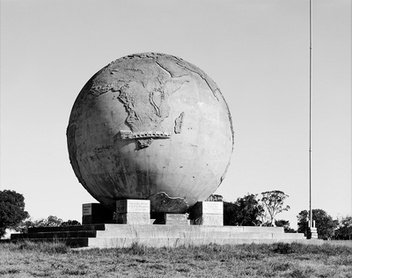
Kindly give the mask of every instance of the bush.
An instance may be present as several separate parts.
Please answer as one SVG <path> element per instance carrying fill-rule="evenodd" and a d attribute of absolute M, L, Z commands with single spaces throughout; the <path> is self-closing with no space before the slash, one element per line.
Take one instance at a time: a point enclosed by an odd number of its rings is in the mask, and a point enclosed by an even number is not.
<path fill-rule="evenodd" d="M 285 254 L 293 253 L 295 252 L 291 245 L 287 243 L 277 243 L 272 245 L 272 250 L 274 253 Z"/>

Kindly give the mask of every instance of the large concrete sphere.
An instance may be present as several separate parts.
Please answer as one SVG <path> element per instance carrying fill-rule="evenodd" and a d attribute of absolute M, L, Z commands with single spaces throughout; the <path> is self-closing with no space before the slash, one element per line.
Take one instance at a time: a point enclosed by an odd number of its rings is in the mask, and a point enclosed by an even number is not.
<path fill-rule="evenodd" d="M 82 89 L 75 102 L 71 112 L 67 133 L 68 148 L 71 164 L 79 181 L 93 197 L 106 206 L 114 209 L 116 200 L 123 199 L 150 199 L 152 212 L 184 212 L 198 201 L 204 200 L 215 191 L 223 180 L 229 164 L 233 148 L 233 133 L 231 116 L 227 104 L 216 84 L 199 68 L 175 56 L 153 53 L 144 53 L 123 57 L 109 64 L 94 75 Z"/>

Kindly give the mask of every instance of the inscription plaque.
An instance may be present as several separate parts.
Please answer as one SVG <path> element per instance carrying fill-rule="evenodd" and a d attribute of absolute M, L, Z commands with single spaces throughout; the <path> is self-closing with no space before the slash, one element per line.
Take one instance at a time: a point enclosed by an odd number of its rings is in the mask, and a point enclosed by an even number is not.
<path fill-rule="evenodd" d="M 83 204 L 82 207 L 82 215 L 84 216 L 88 215 L 92 215 L 92 204 L 90 203 L 86 204 Z"/>
<path fill-rule="evenodd" d="M 150 200 L 134 200 L 130 199 L 128 200 L 118 200 L 116 204 L 117 213 L 150 213 Z"/>
<path fill-rule="evenodd" d="M 202 203 L 202 213 L 205 214 L 223 214 L 223 202 L 222 202 L 205 201 L 203 202 Z"/>

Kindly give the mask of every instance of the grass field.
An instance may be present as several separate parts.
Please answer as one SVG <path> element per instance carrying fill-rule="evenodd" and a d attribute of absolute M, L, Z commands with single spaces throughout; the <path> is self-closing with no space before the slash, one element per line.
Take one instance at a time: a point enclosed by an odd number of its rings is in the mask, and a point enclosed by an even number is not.
<path fill-rule="evenodd" d="M 7 277 L 150 277 L 292 277 L 296 278 L 321 277 L 351 277 L 352 271 L 352 253 L 351 242 L 332 244 L 325 243 L 321 245 L 292 243 L 282 243 L 251 245 L 211 245 L 195 247 L 160 248 L 148 248 L 136 245 L 130 248 L 118 249 L 97 249 L 81 250 L 71 249 L 60 243 L 40 243 L 22 242 L 16 244 L 8 243 L 0 244 L 0 277 Z"/>

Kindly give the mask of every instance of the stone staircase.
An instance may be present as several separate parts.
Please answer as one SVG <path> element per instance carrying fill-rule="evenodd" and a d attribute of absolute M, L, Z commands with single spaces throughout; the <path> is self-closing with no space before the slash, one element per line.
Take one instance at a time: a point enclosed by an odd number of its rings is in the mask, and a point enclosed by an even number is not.
<path fill-rule="evenodd" d="M 303 234 L 293 233 L 284 233 L 283 227 L 260 227 L 238 226 L 212 226 L 190 225 L 139 225 L 117 224 L 92 224 L 90 225 L 61 227 L 29 228 L 27 233 L 11 235 L 11 241 L 15 242 L 23 240 L 36 241 L 63 242 L 72 247 L 107 248 L 114 248 L 129 247 L 135 243 L 146 246 L 155 247 L 169 247 L 211 244 L 240 244 L 284 242 L 302 242 L 306 240 Z"/>

